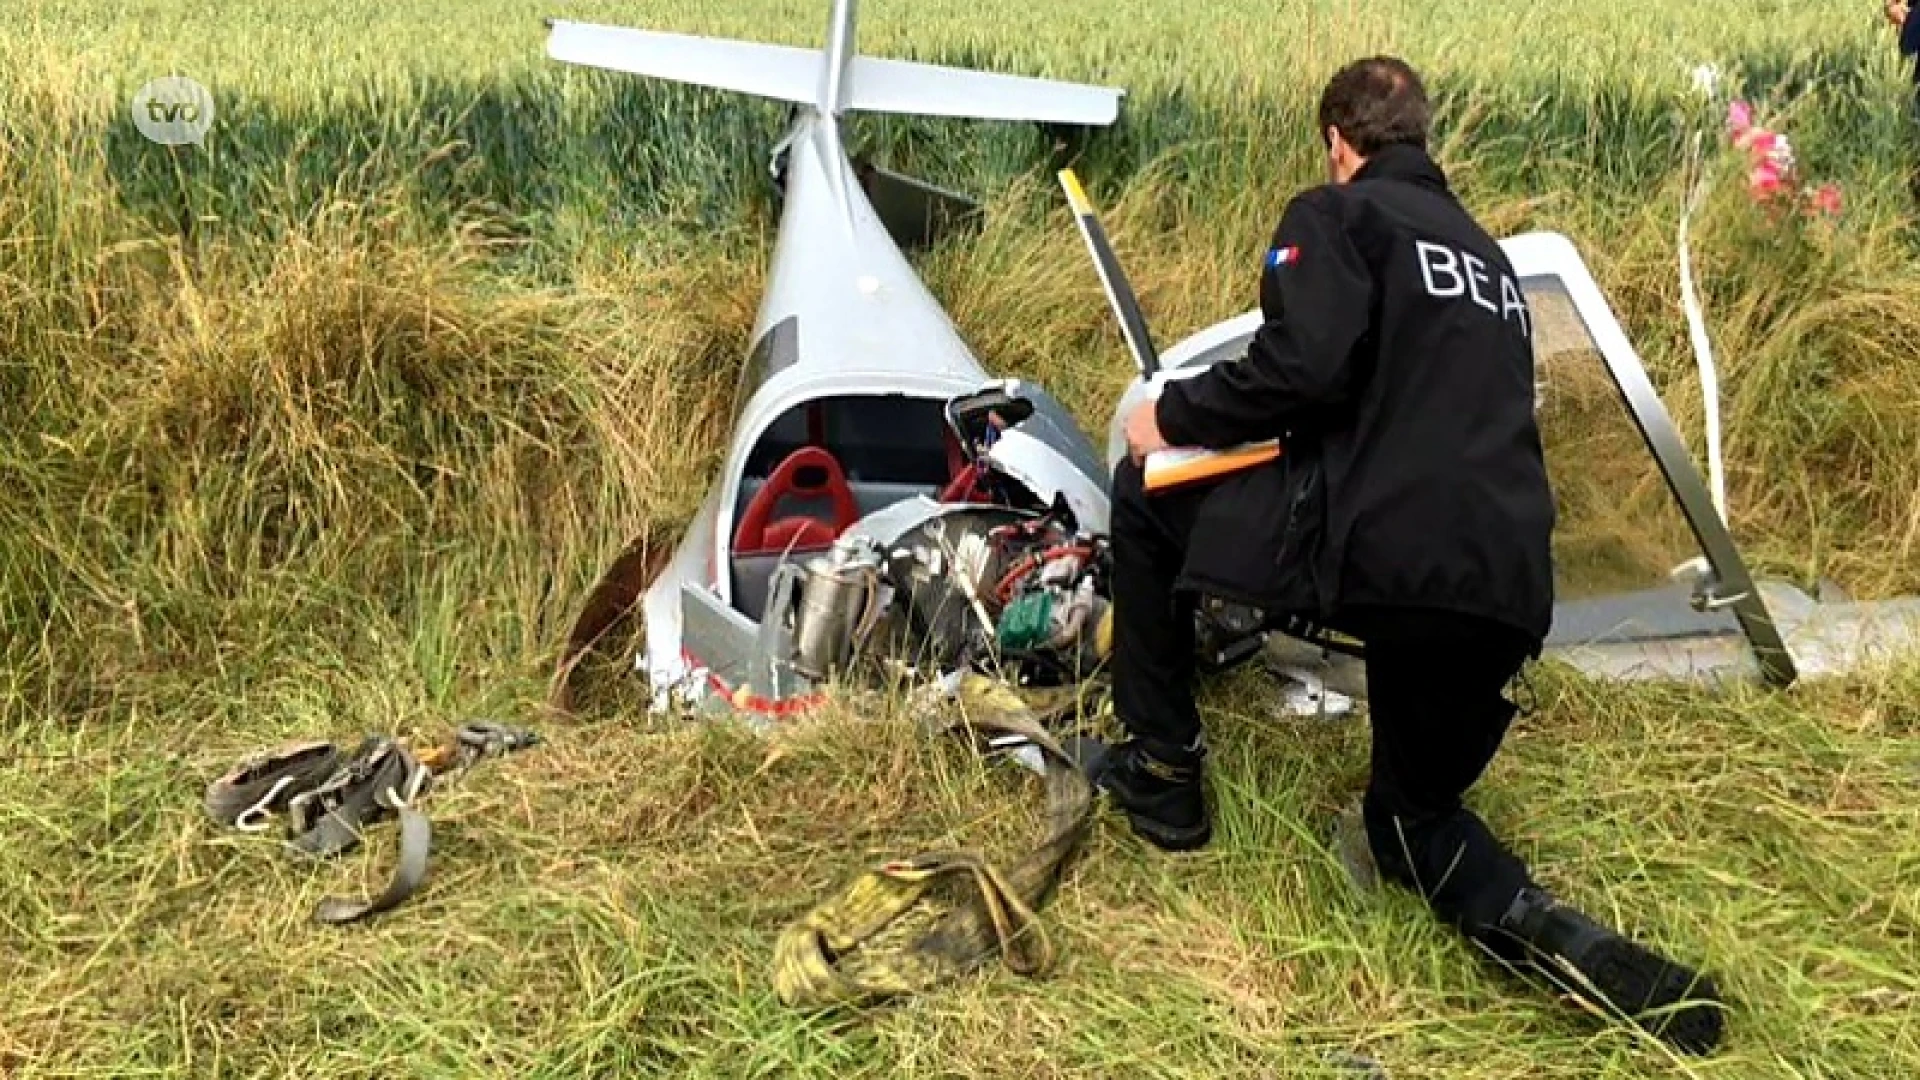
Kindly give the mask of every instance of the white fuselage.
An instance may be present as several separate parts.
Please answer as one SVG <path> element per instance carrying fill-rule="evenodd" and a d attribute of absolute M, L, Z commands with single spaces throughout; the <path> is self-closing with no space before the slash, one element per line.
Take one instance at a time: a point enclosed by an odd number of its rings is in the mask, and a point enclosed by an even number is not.
<path fill-rule="evenodd" d="M 812 109 L 801 111 L 786 139 L 784 206 L 764 295 L 751 336 L 757 343 L 790 319 L 791 348 L 768 364 L 741 410 L 723 469 L 667 569 L 646 591 L 647 665 L 656 686 L 684 683 L 706 660 L 698 643 L 683 640 L 682 586 L 705 587 L 722 606 L 734 600 L 727 570 L 747 458 L 778 419 L 805 402 L 842 395 L 896 395 L 942 401 L 975 391 L 993 378 L 975 357 L 936 298 L 927 290 L 862 190 L 833 118 Z M 1009 437 L 1003 441 L 999 459 L 1045 499 L 1061 491 L 1100 529 L 1106 527 L 1105 480 L 1094 445 L 1076 427 L 1050 438 Z M 750 621 L 730 611 L 744 633 Z"/>
<path fill-rule="evenodd" d="M 798 370 L 887 379 L 902 377 L 956 381 L 971 390 L 989 377 L 940 305 L 922 283 L 863 193 L 833 119 L 809 110 L 802 113 L 788 136 L 784 209 L 754 338 L 790 315 L 801 324 Z"/>

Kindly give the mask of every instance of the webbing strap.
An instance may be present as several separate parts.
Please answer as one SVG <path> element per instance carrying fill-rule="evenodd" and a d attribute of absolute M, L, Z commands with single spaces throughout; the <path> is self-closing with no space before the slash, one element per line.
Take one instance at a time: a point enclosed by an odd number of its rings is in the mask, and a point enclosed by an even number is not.
<path fill-rule="evenodd" d="M 1035 914 L 1050 898 L 1092 826 L 1091 785 L 1016 690 L 982 676 L 967 675 L 956 693 L 963 719 L 946 730 L 974 735 L 978 746 L 1014 735 L 1039 751 L 1045 759 L 1049 828 L 1047 837 L 1005 873 L 972 851 L 936 851 L 886 863 L 857 876 L 840 894 L 819 904 L 784 930 L 774 946 L 773 981 L 779 1000 L 790 1006 L 810 1007 L 918 992 L 969 971 L 997 952 L 1014 973 L 1037 977 L 1052 966 L 1053 948 Z M 925 931 L 902 942 L 886 933 L 944 880 L 958 885 L 959 899 Z"/>
<path fill-rule="evenodd" d="M 401 806 L 396 811 L 399 817 L 400 849 L 394 872 L 385 890 L 372 901 L 360 901 L 339 897 L 326 897 L 315 907 L 315 921 L 332 925 L 351 923 L 396 907 L 410 897 L 426 879 L 431 838 L 431 824 L 424 814 L 410 806 Z"/>
<path fill-rule="evenodd" d="M 283 812 L 294 796 L 318 786 L 340 766 L 340 753 L 331 743 L 312 741 L 292 744 L 248 759 L 207 787 L 202 804 L 207 812 L 217 823 L 249 832 L 264 829 L 266 817 Z"/>
<path fill-rule="evenodd" d="M 328 896 L 315 907 L 314 920 L 331 926 L 352 923 L 397 907 L 412 895 L 427 878 L 432 828 L 415 803 L 432 787 L 435 770 L 469 766 L 477 757 L 504 753 L 538 744 L 533 732 L 480 722 L 462 727 L 450 745 L 427 752 L 425 763 L 396 741 L 380 736 L 366 738 L 350 757 L 325 741 L 300 742 L 249 759 L 208 785 L 202 803 L 215 822 L 246 831 L 261 831 L 272 814 L 286 814 L 291 848 L 305 855 L 325 858 L 357 847 L 366 827 L 396 815 L 399 820 L 399 855 L 393 874 L 384 890 L 370 901 Z"/>

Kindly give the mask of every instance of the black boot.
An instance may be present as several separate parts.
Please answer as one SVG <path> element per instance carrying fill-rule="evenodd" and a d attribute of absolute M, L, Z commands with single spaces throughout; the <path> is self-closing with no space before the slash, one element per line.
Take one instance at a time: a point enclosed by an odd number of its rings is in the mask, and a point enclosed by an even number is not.
<path fill-rule="evenodd" d="M 1166 851 L 1186 851 L 1204 846 L 1212 836 L 1210 818 L 1203 796 L 1200 758 L 1178 764 L 1170 763 L 1148 752 L 1136 739 L 1107 748 L 1104 753 L 1085 756 L 1090 781 L 1126 813 L 1135 832 Z"/>
<path fill-rule="evenodd" d="M 1611 1016 L 1633 1020 L 1682 1050 L 1703 1055 L 1719 1043 L 1723 1028 L 1722 1003 L 1713 979 L 1670 961 L 1537 889 L 1522 889 L 1494 929 L 1474 936 L 1506 963 L 1547 978 L 1558 989 Z"/>

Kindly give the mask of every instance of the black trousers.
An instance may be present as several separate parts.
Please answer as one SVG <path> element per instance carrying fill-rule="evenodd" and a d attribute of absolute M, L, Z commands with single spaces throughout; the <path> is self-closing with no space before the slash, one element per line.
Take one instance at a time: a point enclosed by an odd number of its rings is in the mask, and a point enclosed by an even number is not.
<path fill-rule="evenodd" d="M 1498 750 L 1516 710 L 1503 691 L 1537 645 L 1526 634 L 1491 621 L 1437 610 L 1373 608 L 1342 613 L 1334 627 L 1365 642 L 1368 710 L 1372 731 L 1371 775 L 1363 805 L 1370 848 L 1383 877 L 1422 894 L 1439 918 L 1472 935 L 1498 921 L 1519 891 L 1532 884 L 1528 870 L 1461 801 Z M 1204 487 L 1145 496 L 1139 466 L 1124 460 L 1115 471 L 1112 496 L 1114 639 L 1111 666 L 1115 708 L 1129 735 L 1162 760 L 1191 764 L 1204 749 L 1203 731 L 1194 699 L 1195 649 L 1193 599 L 1173 590 Z"/>

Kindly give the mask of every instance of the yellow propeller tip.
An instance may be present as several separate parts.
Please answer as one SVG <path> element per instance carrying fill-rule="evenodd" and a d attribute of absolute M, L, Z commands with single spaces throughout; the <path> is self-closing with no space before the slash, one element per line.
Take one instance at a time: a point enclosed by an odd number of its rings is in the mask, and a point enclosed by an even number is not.
<path fill-rule="evenodd" d="M 1071 206 L 1076 213 L 1087 214 L 1092 212 L 1092 206 L 1077 176 L 1071 168 L 1059 170 L 1058 176 Z"/>

